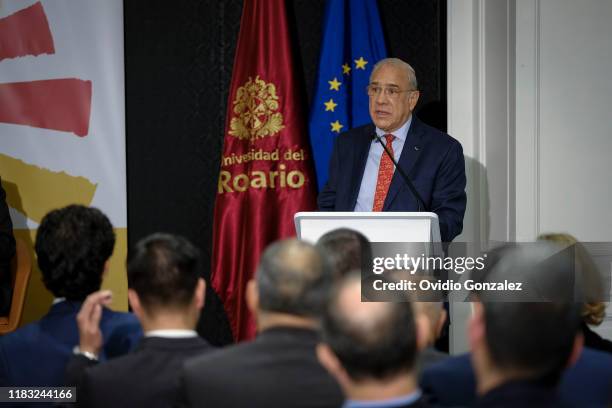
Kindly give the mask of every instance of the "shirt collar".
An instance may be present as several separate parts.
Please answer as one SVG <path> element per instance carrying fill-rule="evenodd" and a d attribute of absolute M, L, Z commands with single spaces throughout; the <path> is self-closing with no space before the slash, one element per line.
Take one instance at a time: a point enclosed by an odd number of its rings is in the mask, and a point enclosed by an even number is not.
<path fill-rule="evenodd" d="M 405 142 L 412 120 L 412 115 L 410 115 L 410 116 L 406 122 L 398 129 L 390 133 L 392 134 L 398 139 L 402 140 L 402 142 Z M 384 135 L 388 133 L 381 129 L 377 127 L 376 128 L 376 133 L 379 137 L 383 137 Z M 375 141 L 374 139 L 373 144 Z"/>
<path fill-rule="evenodd" d="M 420 389 L 416 389 L 413 393 L 398 397 L 389 399 L 365 401 L 361 400 L 348 400 L 344 403 L 343 408 L 359 408 L 382 407 L 392 408 L 395 407 L 399 407 L 412 404 L 421 398 L 422 393 Z"/>
<path fill-rule="evenodd" d="M 164 329 L 162 330 L 152 330 L 145 333 L 145 337 L 152 337 L 173 338 L 190 338 L 198 336 L 197 332 L 193 330 L 177 329 Z"/>
<path fill-rule="evenodd" d="M 53 303 L 52 301 L 52 305 L 56 305 L 57 304 L 65 301 L 67 299 L 64 297 L 60 297 L 58 298 L 54 298 Z"/>

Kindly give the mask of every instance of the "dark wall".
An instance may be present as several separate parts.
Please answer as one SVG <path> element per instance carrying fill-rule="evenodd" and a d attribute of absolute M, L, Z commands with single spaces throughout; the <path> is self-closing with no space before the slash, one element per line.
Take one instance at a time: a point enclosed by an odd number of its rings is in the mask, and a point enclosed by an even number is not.
<path fill-rule="evenodd" d="M 202 249 L 205 278 L 209 277 L 213 211 L 220 157 L 223 141 L 225 110 L 243 0 L 181 0 L 174 2 L 155 0 L 125 0 L 124 4 L 125 48 L 126 129 L 129 246 L 145 235 L 158 231 L 177 233 L 185 236 Z M 446 128 L 445 58 L 446 0 L 378 0 L 389 55 L 401 58 L 412 64 L 416 71 L 422 93 L 417 112 L 422 119 L 442 129 Z M 293 26 L 297 61 L 303 76 L 306 98 L 311 99 L 317 69 L 324 0 L 288 0 L 288 10 Z M 231 342 L 229 327 L 219 300 L 211 290 L 207 290 L 207 300 L 199 331 L 215 345 Z"/>

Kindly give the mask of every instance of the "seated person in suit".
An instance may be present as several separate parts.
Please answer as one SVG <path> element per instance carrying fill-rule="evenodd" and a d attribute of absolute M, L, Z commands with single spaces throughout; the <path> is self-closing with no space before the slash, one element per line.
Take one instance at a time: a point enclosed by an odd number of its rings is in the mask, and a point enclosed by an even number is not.
<path fill-rule="evenodd" d="M 109 299 L 109 291 L 103 291 L 90 295 L 84 303 L 77 317 L 80 333 L 80 351 L 71 359 L 67 369 L 67 384 L 78 384 L 77 389 L 79 405 L 87 407 L 168 407 L 177 401 L 178 374 L 183 363 L 187 358 L 201 354 L 211 349 L 207 342 L 199 337 L 194 329 L 204 302 L 205 283 L 201 276 L 202 270 L 199 260 L 199 252 L 186 238 L 165 234 L 154 234 L 138 242 L 134 250 L 130 252 L 127 264 L 129 286 L 128 295 L 132 308 L 142 325 L 145 337 L 134 352 L 98 365 L 97 358 L 102 346 L 102 335 L 99 328 L 100 310 Z"/>
<path fill-rule="evenodd" d="M 606 311 L 606 305 L 602 300 L 604 298 L 601 281 L 601 276 L 593 260 L 583 245 L 576 240 L 572 235 L 563 233 L 551 233 L 540 235 L 538 239 L 554 242 L 564 247 L 571 247 L 574 251 L 577 264 L 585 274 L 589 274 L 592 285 L 592 289 L 591 300 L 587 299 L 583 305 L 582 314 L 583 321 L 581 327 L 584 338 L 584 346 L 597 350 L 612 353 L 612 341 L 603 338 L 590 328 L 599 325 L 605 320 Z"/>
<path fill-rule="evenodd" d="M 425 407 L 418 385 L 416 372 L 417 350 L 423 346 L 427 323 L 420 318 L 417 330 L 417 321 L 410 302 L 361 302 L 361 277 L 358 272 L 346 276 L 333 294 L 322 323 L 322 340 L 317 349 L 318 359 L 338 381 L 345 393 L 347 400 L 342 407 L 349 408 L 366 406 L 371 408 L 400 407 Z"/>
<path fill-rule="evenodd" d="M 573 281 L 573 263 L 557 254 L 558 246 L 540 244 L 534 247 L 512 248 L 502 251 L 496 261 L 483 274 L 474 274 L 475 282 L 497 282 L 518 277 L 526 290 L 537 287 L 539 302 L 521 301 L 519 294 L 515 302 L 494 298 L 484 291 L 478 292 L 468 330 L 472 361 L 477 381 L 478 402 L 480 406 L 501 407 L 558 407 L 561 403 L 556 389 L 564 369 L 575 362 L 581 351 L 583 338 L 579 334 L 581 305 L 562 295 L 566 288 L 560 287 Z M 552 286 L 547 280 L 552 275 L 559 280 Z"/>
<path fill-rule="evenodd" d="M 11 261 L 15 254 L 15 241 L 13 235 L 13 228 L 6 200 L 6 195 L 0 180 L 0 316 L 8 315 L 10 309 L 11 293 L 11 282 L 10 267 Z"/>
<path fill-rule="evenodd" d="M 371 268 L 372 251 L 370 243 L 364 235 L 357 231 L 347 228 L 340 228 L 328 232 L 319 238 L 316 245 L 326 256 L 330 263 L 333 271 L 337 277 L 341 277 L 355 270 L 360 270 L 364 267 Z"/>
<path fill-rule="evenodd" d="M 416 274 L 412 274 L 408 271 L 404 270 L 390 271 L 389 275 L 393 281 L 411 281 L 415 283 L 415 289 L 410 292 L 410 301 L 412 302 L 415 314 L 423 319 L 426 323 L 426 329 L 423 335 L 425 339 L 425 348 L 419 353 L 418 360 L 419 374 L 423 368 L 441 361 L 448 358 L 448 354 L 435 348 L 435 343 L 440 337 L 447 319 L 447 313 L 443 303 L 444 299 L 444 295 L 438 291 L 424 290 L 420 289 L 419 284 L 421 280 L 428 280 L 435 281 L 434 278 Z"/>
<path fill-rule="evenodd" d="M 56 297 L 47 314 L 40 319 L 0 338 L 0 386 L 59 386 L 63 384 L 66 365 L 73 352 L 73 348 L 80 343 L 76 317 L 82 303 L 89 294 L 99 290 L 115 244 L 115 235 L 109 219 L 98 209 L 77 205 L 70 206 L 49 212 L 42 220 L 38 229 L 35 246 L 39 268 L 46 288 Z M 100 324 L 102 332 L 104 347 L 101 353 L 102 359 L 126 353 L 142 335 L 139 323 L 131 313 L 120 313 L 102 307 Z"/>
<path fill-rule="evenodd" d="M 478 403 L 484 406 L 557 406 L 563 404 L 574 406 L 607 406 L 610 402 L 612 386 L 612 358 L 604 353 L 586 349 L 581 350 L 582 338 L 580 331 L 580 305 L 569 295 L 563 300 L 558 293 L 573 293 L 573 278 L 574 268 L 573 261 L 560 255 L 559 248 L 545 243 L 534 246 L 506 247 L 489 252 L 487 266 L 481 275 L 475 274 L 473 280 L 483 282 L 515 281 L 519 279 L 527 289 L 531 282 L 538 281 L 539 294 L 552 300 L 545 302 L 491 300 L 492 293 L 477 292 L 474 313 L 469 324 L 469 336 L 472 353 L 447 359 L 424 370 L 421 381 L 423 389 L 438 406 L 466 406 L 475 403 L 477 393 L 480 397 Z"/>
<path fill-rule="evenodd" d="M 343 397 L 339 386 L 318 362 L 315 351 L 318 340 L 317 324 L 327 301 L 333 278 L 326 261 L 319 251 L 310 244 L 292 239 L 277 242 L 269 246 L 263 254 L 254 280 L 250 281 L 247 286 L 246 300 L 249 308 L 256 317 L 258 334 L 254 340 L 209 353 L 186 362 L 181 376 L 182 390 L 185 405 L 193 407 L 255 408 L 260 407 L 335 407 L 342 405 Z"/>

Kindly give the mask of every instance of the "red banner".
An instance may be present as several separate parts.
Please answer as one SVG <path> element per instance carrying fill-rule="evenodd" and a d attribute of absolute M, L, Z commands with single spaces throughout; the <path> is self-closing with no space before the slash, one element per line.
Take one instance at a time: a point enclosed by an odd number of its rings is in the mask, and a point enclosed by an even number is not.
<path fill-rule="evenodd" d="M 268 244 L 279 239 L 295 235 L 293 217 L 296 212 L 316 209 L 316 189 L 305 123 L 305 113 L 302 109 L 299 88 L 294 71 L 290 38 L 284 0 L 245 0 L 228 102 L 224 147 L 215 206 L 212 265 L 212 285 L 224 303 L 236 341 L 252 338 L 255 334 L 255 323 L 246 306 L 245 297 L 246 283 L 253 277 L 262 252 Z"/>

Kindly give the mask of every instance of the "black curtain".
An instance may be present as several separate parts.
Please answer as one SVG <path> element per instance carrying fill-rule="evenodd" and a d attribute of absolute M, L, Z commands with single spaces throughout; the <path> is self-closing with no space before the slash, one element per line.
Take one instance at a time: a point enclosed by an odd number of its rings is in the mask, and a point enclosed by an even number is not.
<path fill-rule="evenodd" d="M 124 5 L 127 174 L 128 202 L 128 239 L 130 247 L 139 239 L 151 233 L 159 231 L 182 234 L 203 250 L 203 276 L 208 279 L 210 272 L 213 211 L 222 146 L 227 99 L 243 0 L 181 0 L 174 2 L 155 0 L 125 0 Z M 441 130 L 446 130 L 446 0 L 379 0 L 378 4 L 385 33 L 388 54 L 409 62 L 416 70 L 421 96 L 417 111 L 420 118 Z M 324 0 L 287 0 L 298 66 L 303 79 L 308 106 L 313 93 L 320 46 Z M 214 345 L 223 345 L 232 341 L 228 323 L 220 301 L 209 286 L 206 303 L 198 331 Z"/>

